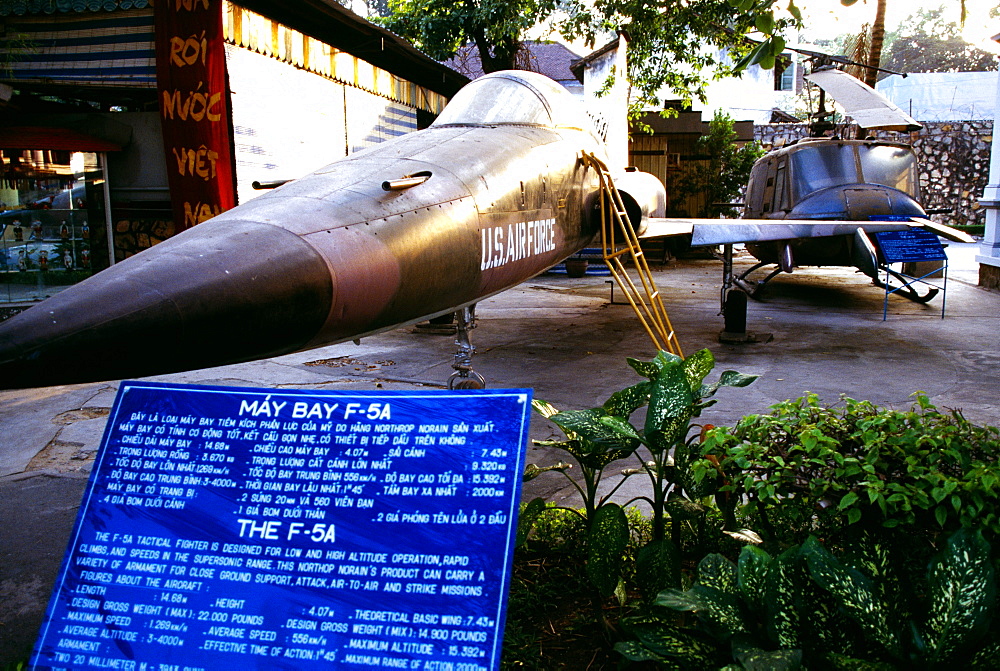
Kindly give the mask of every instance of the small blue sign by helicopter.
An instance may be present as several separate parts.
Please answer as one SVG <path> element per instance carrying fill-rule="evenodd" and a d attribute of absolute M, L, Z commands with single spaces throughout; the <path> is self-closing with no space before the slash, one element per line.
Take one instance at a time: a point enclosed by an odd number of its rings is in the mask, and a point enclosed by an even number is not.
<path fill-rule="evenodd" d="M 917 228 L 908 230 L 880 232 L 875 233 L 878 246 L 883 258 L 886 263 L 929 261 L 947 259 L 944 249 L 937 235 L 927 230 Z"/>

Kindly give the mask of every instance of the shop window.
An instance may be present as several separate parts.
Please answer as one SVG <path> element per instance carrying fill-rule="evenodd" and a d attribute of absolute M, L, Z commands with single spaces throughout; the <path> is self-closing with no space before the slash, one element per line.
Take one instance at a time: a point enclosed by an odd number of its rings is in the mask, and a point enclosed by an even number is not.
<path fill-rule="evenodd" d="M 18 303 L 39 301 L 107 267 L 109 262 L 105 208 L 105 186 L 100 153 L 36 150 L 3 150 L 0 168 L 0 303 Z"/>

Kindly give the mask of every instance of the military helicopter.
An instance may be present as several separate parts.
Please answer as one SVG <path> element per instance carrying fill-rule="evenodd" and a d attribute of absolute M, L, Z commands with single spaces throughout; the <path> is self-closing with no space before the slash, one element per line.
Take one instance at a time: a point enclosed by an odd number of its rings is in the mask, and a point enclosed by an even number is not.
<path fill-rule="evenodd" d="M 864 83 L 845 72 L 826 65 L 815 70 L 806 78 L 821 87 L 819 109 L 810 128 L 813 136 L 773 150 L 754 163 L 748 184 L 745 218 L 781 221 L 839 220 L 864 222 L 898 219 L 919 221 L 924 227 L 955 241 L 972 242 L 972 238 L 957 230 L 929 221 L 929 213 L 921 204 L 917 159 L 909 144 L 867 137 L 856 139 L 829 136 L 835 128 L 825 107 L 825 93 L 830 93 L 863 130 L 919 131 L 921 125 Z M 880 259 L 867 225 L 859 225 L 844 234 L 819 239 L 808 237 L 767 241 L 745 240 L 748 251 L 760 261 L 731 281 L 751 296 L 757 295 L 767 282 L 782 272 L 790 273 L 797 266 L 855 266 L 882 287 L 883 272 L 900 280 L 899 294 L 924 304 L 939 292 L 933 286 L 923 295 Z M 772 264 L 777 266 L 759 282 L 747 278 L 758 269 Z"/>

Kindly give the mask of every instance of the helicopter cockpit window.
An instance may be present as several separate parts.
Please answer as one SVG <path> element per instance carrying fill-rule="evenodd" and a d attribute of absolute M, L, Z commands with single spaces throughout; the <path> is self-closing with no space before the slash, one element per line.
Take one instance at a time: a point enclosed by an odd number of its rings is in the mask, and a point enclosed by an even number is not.
<path fill-rule="evenodd" d="M 887 186 L 901 191 L 915 198 L 918 194 L 918 173 L 916 159 L 912 151 L 905 147 L 882 145 L 874 146 L 859 146 L 858 150 L 864 181 Z"/>
<path fill-rule="evenodd" d="M 861 181 L 858 175 L 854 147 L 850 145 L 830 144 L 820 144 L 813 146 L 806 145 L 791 154 L 792 170 L 792 186 L 795 202 L 818 190 L 840 185 L 857 183 Z"/>
<path fill-rule="evenodd" d="M 496 73 L 482 77 L 467 85 L 456 94 L 432 125 L 492 125 L 509 124 L 589 128 L 580 104 L 563 88 L 548 78 L 529 72 Z"/>
<path fill-rule="evenodd" d="M 788 211 L 790 208 L 788 202 L 786 185 L 787 177 L 787 163 L 783 160 L 779 160 L 775 176 L 774 197 L 774 211 Z"/>

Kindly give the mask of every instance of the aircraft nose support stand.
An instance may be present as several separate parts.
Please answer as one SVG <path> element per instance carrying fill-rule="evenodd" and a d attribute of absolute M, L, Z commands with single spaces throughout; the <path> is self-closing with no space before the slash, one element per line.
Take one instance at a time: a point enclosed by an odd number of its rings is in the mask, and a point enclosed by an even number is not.
<path fill-rule="evenodd" d="M 472 357 L 476 351 L 470 340 L 469 331 L 476 327 L 475 314 L 475 304 L 455 312 L 457 331 L 455 343 L 461 348 L 455 353 L 452 367 L 456 370 L 448 379 L 448 389 L 484 389 L 486 385 L 485 378 L 472 369 Z"/>

